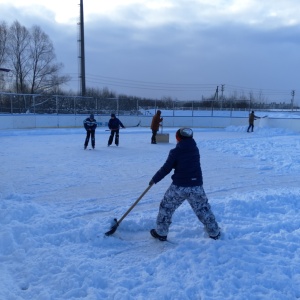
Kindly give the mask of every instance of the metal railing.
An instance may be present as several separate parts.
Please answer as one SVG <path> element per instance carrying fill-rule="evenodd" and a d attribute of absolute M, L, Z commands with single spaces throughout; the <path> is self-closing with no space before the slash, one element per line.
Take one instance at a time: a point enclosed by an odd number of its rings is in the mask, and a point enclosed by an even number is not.
<path fill-rule="evenodd" d="M 193 100 L 189 101 L 155 100 L 144 100 L 136 98 L 102 98 L 75 96 L 55 95 L 21 94 L 0 92 L 0 114 L 72 114 L 77 115 L 93 113 L 97 115 L 106 115 L 113 112 L 119 115 L 152 115 L 156 109 L 167 111 L 169 115 L 177 116 L 180 111 L 180 115 L 186 114 L 188 116 L 192 116 L 200 111 L 204 111 L 204 115 L 214 116 L 219 115 L 221 110 L 227 116 L 234 116 L 234 113 L 242 111 L 248 112 L 253 109 L 258 110 L 262 110 L 277 109 L 276 104 L 255 103 L 250 100 L 236 100 L 218 101 L 214 99 L 197 101 Z M 287 109 L 282 106 L 282 110 Z"/>

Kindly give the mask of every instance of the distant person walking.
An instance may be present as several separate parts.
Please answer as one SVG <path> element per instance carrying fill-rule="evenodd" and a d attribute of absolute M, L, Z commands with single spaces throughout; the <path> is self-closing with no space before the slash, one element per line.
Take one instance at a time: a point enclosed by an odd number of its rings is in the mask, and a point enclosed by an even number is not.
<path fill-rule="evenodd" d="M 153 237 L 162 241 L 167 240 L 167 236 L 169 231 L 169 227 L 172 222 L 172 217 L 177 208 L 186 200 L 187 200 L 199 220 L 204 226 L 210 238 L 217 239 L 220 237 L 220 229 L 212 211 L 203 187 L 203 180 L 200 162 L 200 155 L 199 150 L 193 136 L 193 132 L 191 128 L 180 128 L 176 133 L 176 137 L 177 143 L 176 147 L 171 150 L 164 164 L 155 174 L 150 181 L 149 185 L 157 184 L 160 181 L 174 169 L 174 173 L 171 177 L 172 183 L 165 193 L 163 198 L 160 203 L 159 210 L 156 221 L 156 229 L 152 229 L 150 232 Z"/>
<path fill-rule="evenodd" d="M 157 110 L 156 114 L 153 116 L 151 124 L 152 135 L 151 140 L 151 144 L 157 144 L 156 140 L 156 136 L 159 129 L 160 124 L 163 120 L 163 118 L 161 116 L 161 111 L 159 110 Z"/>
<path fill-rule="evenodd" d="M 86 118 L 83 123 L 86 130 L 86 137 L 84 145 L 84 149 L 86 149 L 88 145 L 90 137 L 91 137 L 91 142 L 93 150 L 95 147 L 95 132 L 97 125 L 97 123 L 95 119 L 94 118 L 94 114 L 90 114 L 90 117 Z"/>
<path fill-rule="evenodd" d="M 250 132 L 250 128 L 252 133 L 253 132 L 254 126 L 254 120 L 259 119 L 261 118 L 257 116 L 253 113 L 255 112 L 253 110 L 249 115 L 249 125 L 247 131 L 248 132 Z"/>
<path fill-rule="evenodd" d="M 122 123 L 116 116 L 113 112 L 111 115 L 111 118 L 108 123 L 108 126 L 111 132 L 108 142 L 108 146 L 110 146 L 112 143 L 115 136 L 115 145 L 118 146 L 119 144 L 119 131 L 120 127 L 125 128 L 125 127 Z"/>

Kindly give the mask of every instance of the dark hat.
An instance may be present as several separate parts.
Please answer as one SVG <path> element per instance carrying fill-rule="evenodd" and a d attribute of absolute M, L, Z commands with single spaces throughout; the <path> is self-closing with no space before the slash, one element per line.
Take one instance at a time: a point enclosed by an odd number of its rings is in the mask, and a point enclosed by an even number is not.
<path fill-rule="evenodd" d="M 113 113 L 112 112 L 111 117 L 115 117 L 114 118 L 117 116 Z"/>
<path fill-rule="evenodd" d="M 179 141 L 183 139 L 186 139 L 193 138 L 193 132 L 191 128 L 184 127 L 179 129 L 178 129 L 176 133 L 176 137 L 177 141 Z"/>
<path fill-rule="evenodd" d="M 90 118 L 93 119 L 94 119 L 94 114 L 90 114 Z"/>

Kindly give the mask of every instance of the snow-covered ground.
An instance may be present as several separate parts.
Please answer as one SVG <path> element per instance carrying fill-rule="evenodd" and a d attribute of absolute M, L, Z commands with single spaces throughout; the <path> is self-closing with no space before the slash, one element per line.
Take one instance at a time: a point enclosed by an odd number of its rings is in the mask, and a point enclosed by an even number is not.
<path fill-rule="evenodd" d="M 183 110 L 180 108 L 177 110 L 173 110 L 171 109 L 167 110 L 161 109 L 162 113 L 162 116 L 204 116 L 227 117 L 243 117 L 248 118 L 249 114 L 252 109 L 249 111 L 248 109 L 240 110 L 231 109 L 225 110 L 208 109 L 206 110 L 195 110 L 197 109 L 191 110 L 187 109 Z M 272 118 L 281 119 L 279 118 L 288 119 L 300 119 L 300 109 L 296 109 L 292 111 L 290 110 L 257 110 L 259 111 L 254 110 L 256 115 L 259 117 L 263 117 L 268 116 L 268 118 Z M 140 113 L 147 116 L 148 115 L 152 116 L 156 113 L 155 109 L 146 110 L 140 109 Z"/>
<path fill-rule="evenodd" d="M 96 150 L 82 150 L 85 134 L 84 129 L 45 129 L 0 131 L 1 148 L 0 153 L 1 176 L 0 187 L 0 300 L 111 299 L 117 300 L 132 299 L 208 300 L 215 299 L 263 299 L 290 300 L 300 298 L 300 180 L 300 135 L 282 130 L 255 127 L 255 133 L 246 133 L 246 127 L 231 127 L 223 130 L 194 129 L 194 136 L 200 150 L 205 190 L 222 231 L 222 239 L 215 241 L 210 239 L 186 202 L 175 213 L 168 238 L 170 242 L 160 242 L 150 237 L 149 230 L 154 227 L 159 203 L 171 181 L 169 176 L 151 188 L 137 205 L 123 221 L 113 236 L 105 238 L 104 233 L 110 229 L 113 218 L 120 218 L 148 186 L 148 182 L 165 160 L 170 149 L 175 147 L 175 128 L 164 128 L 164 132 L 170 132 L 170 143 L 150 145 L 151 131 L 147 128 L 127 128 L 120 132 L 120 146 L 107 147 L 108 132 L 103 128 L 96 130 Z"/>

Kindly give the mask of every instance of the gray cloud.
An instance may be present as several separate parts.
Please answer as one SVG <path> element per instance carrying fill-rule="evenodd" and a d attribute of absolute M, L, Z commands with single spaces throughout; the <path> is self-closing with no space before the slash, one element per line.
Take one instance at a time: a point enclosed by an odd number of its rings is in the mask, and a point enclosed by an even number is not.
<path fill-rule="evenodd" d="M 252 17 L 246 9 L 229 15 L 229 5 L 223 2 L 223 9 L 214 10 L 213 5 L 203 5 L 193 6 L 174 1 L 174 5 L 165 11 L 146 10 L 144 4 L 120 8 L 118 12 L 113 15 L 90 14 L 85 18 L 86 66 L 87 85 L 101 88 L 106 86 L 117 93 L 158 98 L 169 96 L 181 99 L 199 99 L 203 95 L 212 95 L 217 85 L 225 84 L 225 93 L 254 91 L 258 93 L 263 90 L 269 100 L 290 101 L 290 91 L 296 88 L 296 99 L 298 84 L 297 72 L 299 68 L 300 28 L 291 12 L 277 5 L 270 9 L 270 1 L 256 9 L 253 5 Z M 73 19 L 73 24 L 59 24 L 53 21 L 55 16 L 50 11 L 42 10 L 32 18 L 18 10 L 6 7 L 5 15 L 12 15 L 24 25 L 29 26 L 37 24 L 49 35 L 55 46 L 58 61 L 65 65 L 64 73 L 72 74 L 73 78 L 68 88 L 78 89 L 78 31 L 77 20 Z M 289 17 L 293 22 L 288 24 Z M 3 18 L 7 21 L 12 18 Z"/>

